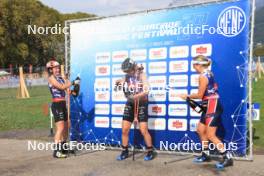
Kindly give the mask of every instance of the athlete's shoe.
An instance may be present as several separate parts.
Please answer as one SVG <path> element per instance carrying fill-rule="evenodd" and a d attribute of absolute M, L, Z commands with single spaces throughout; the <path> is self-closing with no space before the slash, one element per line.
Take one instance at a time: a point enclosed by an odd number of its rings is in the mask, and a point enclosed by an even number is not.
<path fill-rule="evenodd" d="M 212 160 L 211 159 L 206 153 L 202 152 L 202 155 L 198 157 L 194 158 L 193 162 L 196 163 L 208 162 Z"/>
<path fill-rule="evenodd" d="M 154 159 L 155 155 L 154 151 L 152 149 L 150 152 L 149 150 L 144 158 L 145 161 L 148 161 Z"/>
<path fill-rule="evenodd" d="M 67 158 L 67 155 L 62 153 L 63 152 L 58 151 L 54 151 L 53 156 L 55 158 Z"/>
<path fill-rule="evenodd" d="M 120 155 L 115 159 L 119 161 L 126 159 L 127 157 L 128 159 L 128 154 L 129 154 L 128 150 L 123 150 Z"/>
<path fill-rule="evenodd" d="M 233 166 L 233 159 L 232 159 L 230 154 L 228 153 L 226 153 L 223 158 L 223 161 L 218 163 L 215 165 L 217 169 L 222 169 L 229 166 Z"/>

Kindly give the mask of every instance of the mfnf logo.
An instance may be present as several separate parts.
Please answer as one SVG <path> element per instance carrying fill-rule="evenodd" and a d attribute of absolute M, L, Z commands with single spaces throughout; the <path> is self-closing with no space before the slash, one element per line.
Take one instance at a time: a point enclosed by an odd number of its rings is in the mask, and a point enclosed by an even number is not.
<path fill-rule="evenodd" d="M 246 16 L 243 10 L 240 8 L 236 6 L 232 6 L 227 8 L 222 11 L 218 18 L 218 29 L 221 34 L 227 37 L 233 37 L 241 33 L 245 26 L 246 22 Z"/>

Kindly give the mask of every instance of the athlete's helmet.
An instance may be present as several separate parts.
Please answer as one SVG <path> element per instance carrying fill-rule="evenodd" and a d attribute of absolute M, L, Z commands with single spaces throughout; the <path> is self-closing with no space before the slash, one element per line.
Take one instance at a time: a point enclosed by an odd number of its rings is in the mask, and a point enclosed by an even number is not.
<path fill-rule="evenodd" d="M 124 72 L 128 72 L 134 68 L 136 64 L 135 61 L 131 60 L 133 59 L 127 58 L 123 61 L 121 68 L 123 71 Z"/>
<path fill-rule="evenodd" d="M 199 55 L 193 58 L 193 62 L 191 63 L 195 64 L 207 66 L 210 66 L 211 63 L 211 59 L 203 55 Z"/>

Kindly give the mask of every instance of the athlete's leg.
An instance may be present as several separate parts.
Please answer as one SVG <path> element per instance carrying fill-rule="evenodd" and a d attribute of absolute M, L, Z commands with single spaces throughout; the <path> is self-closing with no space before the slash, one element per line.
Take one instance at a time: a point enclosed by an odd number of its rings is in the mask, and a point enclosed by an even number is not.
<path fill-rule="evenodd" d="M 54 138 L 54 139 L 56 146 L 56 150 L 54 152 L 53 156 L 57 158 L 64 158 L 67 156 L 63 154 L 62 151 L 62 144 L 64 137 L 63 139 L 64 131 L 64 121 L 61 120 L 55 123 L 56 128 L 56 132 Z"/>
<path fill-rule="evenodd" d="M 122 122 L 122 144 L 124 147 L 128 147 L 129 133 L 131 126 L 132 123 L 130 121 L 124 120 Z"/>
<path fill-rule="evenodd" d="M 198 134 L 202 145 L 202 149 L 208 149 L 208 144 L 209 142 L 207 136 L 207 129 L 206 125 L 200 122 L 198 123 L 197 132 Z"/>
<path fill-rule="evenodd" d="M 146 122 L 140 122 L 139 125 L 140 131 L 144 138 L 144 140 L 146 144 L 147 147 L 152 147 L 152 139 L 149 133 L 148 128 L 148 123 Z"/>

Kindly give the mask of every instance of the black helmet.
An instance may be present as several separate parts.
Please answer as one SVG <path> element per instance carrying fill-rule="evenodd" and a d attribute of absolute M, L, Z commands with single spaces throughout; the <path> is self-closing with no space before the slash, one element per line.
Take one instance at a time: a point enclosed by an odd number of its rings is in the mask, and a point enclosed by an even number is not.
<path fill-rule="evenodd" d="M 123 72 L 127 72 L 133 69 L 136 64 L 135 61 L 131 60 L 133 59 L 127 58 L 123 61 L 121 68 L 123 71 Z"/>

